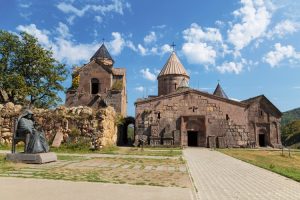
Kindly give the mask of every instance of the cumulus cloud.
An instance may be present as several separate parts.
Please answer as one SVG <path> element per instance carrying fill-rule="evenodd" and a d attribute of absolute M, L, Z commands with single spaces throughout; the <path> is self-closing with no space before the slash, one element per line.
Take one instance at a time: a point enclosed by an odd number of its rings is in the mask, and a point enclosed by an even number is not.
<path fill-rule="evenodd" d="M 196 64 L 214 64 L 217 56 L 217 50 L 218 48 L 223 46 L 223 41 L 222 36 L 219 30 L 215 28 L 207 28 L 203 29 L 202 27 L 195 23 L 192 23 L 190 27 L 182 32 L 185 42 L 182 47 L 182 51 L 183 53 L 186 57 L 189 63 Z"/>
<path fill-rule="evenodd" d="M 113 39 L 113 40 L 108 43 L 108 48 L 109 48 L 112 55 L 119 55 L 123 49 L 125 45 L 125 40 L 124 40 L 119 32 L 114 32 L 112 33 Z"/>
<path fill-rule="evenodd" d="M 142 74 L 143 78 L 144 78 L 151 81 L 155 81 L 156 79 L 156 75 L 153 73 L 151 73 L 149 68 L 145 68 L 147 69 L 141 69 L 140 72 Z"/>
<path fill-rule="evenodd" d="M 298 31 L 300 27 L 299 23 L 288 20 L 284 20 L 284 21 L 279 22 L 274 28 L 267 33 L 267 37 L 273 39 L 274 39 L 275 36 L 282 37 L 288 34 L 292 34 Z"/>
<path fill-rule="evenodd" d="M 240 20 L 240 22 L 233 25 L 232 27 L 228 32 L 228 41 L 234 45 L 236 51 L 238 51 L 249 45 L 251 41 L 260 37 L 264 36 L 267 29 L 270 23 L 272 12 L 269 5 L 262 0 L 240 0 L 243 6 L 239 9 L 233 12 L 234 16 Z"/>
<path fill-rule="evenodd" d="M 292 60 L 300 61 L 300 53 L 296 52 L 293 46 L 289 45 L 285 46 L 283 46 L 279 43 L 276 43 L 274 46 L 275 50 L 273 51 L 268 52 L 263 58 L 263 61 L 269 64 L 270 64 L 271 67 L 275 67 L 279 65 L 281 61 L 282 61 L 285 59 L 289 59 L 291 63 Z"/>
<path fill-rule="evenodd" d="M 136 87 L 135 90 L 141 92 L 142 92 L 146 89 L 142 86 L 138 86 L 140 87 Z"/>
<path fill-rule="evenodd" d="M 40 44 L 49 49 L 51 48 L 53 52 L 56 59 L 60 61 L 71 65 L 73 64 L 77 64 L 82 61 L 88 61 L 92 55 L 102 44 L 98 42 L 86 43 L 88 44 L 75 43 L 72 39 L 72 34 L 70 34 L 69 29 L 67 25 L 61 22 L 59 22 L 58 26 L 55 31 L 56 32 L 51 32 L 47 30 L 42 30 L 37 28 L 35 24 L 25 25 L 21 25 L 17 26 L 16 30 L 26 32 L 32 35 L 37 38 Z M 119 32 L 112 32 L 112 40 L 107 42 L 107 46 L 109 50 L 112 55 L 119 55 L 126 46 L 130 48 L 130 45 L 131 44 L 133 45 L 131 41 L 126 41 Z M 52 39 L 48 37 L 52 35 L 58 35 Z M 131 48 L 135 48 L 134 46 Z"/>
<path fill-rule="evenodd" d="M 204 41 L 221 42 L 222 42 L 222 36 L 219 30 L 220 29 L 212 28 L 206 28 L 205 31 L 199 25 L 195 23 L 192 23 L 190 27 L 190 28 L 187 29 L 183 31 L 183 37 L 187 42 L 196 43 Z"/>
<path fill-rule="evenodd" d="M 243 69 L 243 64 L 239 62 L 238 63 L 234 62 L 225 62 L 221 65 L 216 67 L 217 70 L 221 73 L 232 73 L 239 74 Z"/>
<path fill-rule="evenodd" d="M 188 42 L 190 43 L 184 43 L 182 49 L 183 53 L 187 58 L 188 62 L 194 64 L 213 64 L 215 63 L 215 59 L 217 55 L 216 52 L 212 46 L 209 46 L 205 43 L 192 43 Z"/>
<path fill-rule="evenodd" d="M 152 30 L 149 34 L 144 37 L 144 43 L 146 44 L 150 44 L 157 41 L 157 37 L 155 32 L 153 31 Z"/>
<path fill-rule="evenodd" d="M 26 26 L 22 25 L 17 26 L 17 28 L 16 28 L 18 31 L 25 32 L 32 35 L 37 38 L 39 42 L 43 45 L 47 47 L 50 47 L 51 43 L 48 36 L 51 33 L 48 31 L 43 29 L 43 30 L 38 30 L 35 24 L 31 24 Z"/>
<path fill-rule="evenodd" d="M 130 9 L 130 7 L 131 7 L 129 3 L 122 0 L 111 0 L 111 3 L 109 4 L 98 5 L 88 4 L 81 8 L 78 8 L 71 4 L 73 3 L 60 2 L 60 3 L 56 5 L 57 8 L 64 13 L 71 15 L 72 18 L 67 20 L 72 23 L 74 19 L 76 17 L 82 17 L 88 12 L 94 12 L 100 14 L 104 16 L 108 13 L 116 13 L 122 15 L 124 14 L 124 10 L 126 9 Z M 99 21 L 100 20 L 99 16 L 98 18 L 94 18 Z"/>

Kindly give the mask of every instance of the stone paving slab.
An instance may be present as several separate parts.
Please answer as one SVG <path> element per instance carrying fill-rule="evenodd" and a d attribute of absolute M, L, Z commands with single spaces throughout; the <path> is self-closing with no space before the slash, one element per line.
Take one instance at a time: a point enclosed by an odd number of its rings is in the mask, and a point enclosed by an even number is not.
<path fill-rule="evenodd" d="M 0 198 L 6 200 L 14 200 L 18 199 L 27 200 L 39 199 L 48 200 L 85 200 L 89 199 L 114 200 L 131 200 L 135 199 L 144 200 L 189 200 L 193 199 L 191 189 L 186 188 L 170 187 L 143 186 L 120 184 L 97 183 L 81 182 L 77 182 L 54 180 L 34 179 L 28 178 L 24 179 L 20 178 L 12 178 L 0 177 Z"/>
<path fill-rule="evenodd" d="M 203 200 L 233 200 L 237 199 L 246 200 L 263 200 L 268 199 L 277 200 L 300 200 L 300 183 L 264 169 L 255 166 L 231 157 L 216 151 L 212 151 L 208 149 L 196 148 L 189 148 L 184 150 L 184 156 L 187 161 L 188 166 L 196 188 L 197 188 L 197 198 Z"/>

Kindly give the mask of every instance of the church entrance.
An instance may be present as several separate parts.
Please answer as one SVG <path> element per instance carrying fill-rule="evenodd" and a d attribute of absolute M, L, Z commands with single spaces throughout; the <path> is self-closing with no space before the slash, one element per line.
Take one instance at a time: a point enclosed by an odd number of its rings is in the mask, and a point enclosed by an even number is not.
<path fill-rule="evenodd" d="M 197 143 L 198 139 L 198 132 L 196 131 L 189 131 L 187 132 L 188 136 L 188 146 L 198 146 L 198 141 Z"/>
<path fill-rule="evenodd" d="M 206 147 L 206 134 L 205 117 L 203 116 L 182 116 L 181 120 L 181 133 L 183 133 L 182 142 L 181 140 L 183 146 L 191 146 Z"/>
<path fill-rule="evenodd" d="M 266 137 L 264 133 L 260 133 L 259 136 L 259 146 L 261 147 L 265 147 L 266 146 L 266 142 L 265 137 Z"/>

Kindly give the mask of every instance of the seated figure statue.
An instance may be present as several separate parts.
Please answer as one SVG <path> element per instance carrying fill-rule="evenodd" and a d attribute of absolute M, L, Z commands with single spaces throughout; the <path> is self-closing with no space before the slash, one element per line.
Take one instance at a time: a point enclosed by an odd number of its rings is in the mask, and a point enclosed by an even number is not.
<path fill-rule="evenodd" d="M 27 153 L 44 153 L 49 151 L 49 147 L 47 143 L 45 135 L 43 131 L 40 131 L 35 128 L 35 124 L 32 111 L 28 110 L 27 110 L 21 114 L 18 119 L 16 123 L 16 129 L 14 137 L 17 138 L 23 138 L 24 144 L 25 142 L 24 152 Z M 13 142 L 13 146 L 17 143 Z"/>

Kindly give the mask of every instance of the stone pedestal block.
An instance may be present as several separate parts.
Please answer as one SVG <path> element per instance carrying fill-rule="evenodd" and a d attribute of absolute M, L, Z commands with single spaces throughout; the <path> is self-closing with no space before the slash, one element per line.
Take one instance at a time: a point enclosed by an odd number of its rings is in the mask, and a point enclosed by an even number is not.
<path fill-rule="evenodd" d="M 6 160 L 14 162 L 24 163 L 31 164 L 41 164 L 46 163 L 53 162 L 57 161 L 57 157 L 55 153 L 51 152 L 46 153 L 31 154 L 21 153 L 10 153 L 6 155 Z"/>

